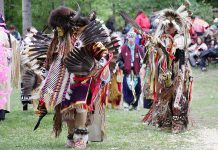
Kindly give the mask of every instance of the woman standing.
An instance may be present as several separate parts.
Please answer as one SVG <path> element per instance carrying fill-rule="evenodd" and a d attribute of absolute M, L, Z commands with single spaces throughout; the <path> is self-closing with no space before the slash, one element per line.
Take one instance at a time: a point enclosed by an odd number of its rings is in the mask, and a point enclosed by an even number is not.
<path fill-rule="evenodd" d="M 19 65 L 16 65 L 15 62 L 19 62 L 19 55 L 16 54 L 17 51 L 16 50 L 17 42 L 15 38 L 8 33 L 10 32 L 6 30 L 6 26 L 4 17 L 0 14 L 0 67 L 0 84 L 1 82 L 0 89 L 0 121 L 5 120 L 5 113 L 9 113 L 10 111 L 10 97 L 12 88 L 11 87 L 11 82 L 18 83 L 19 76 L 15 76 L 17 71 L 18 73 L 19 71 Z"/>

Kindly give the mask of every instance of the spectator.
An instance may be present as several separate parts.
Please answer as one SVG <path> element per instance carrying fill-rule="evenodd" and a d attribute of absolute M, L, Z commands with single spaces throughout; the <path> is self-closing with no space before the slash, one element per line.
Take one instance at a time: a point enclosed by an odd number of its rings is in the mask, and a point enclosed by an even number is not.
<path fill-rule="evenodd" d="M 125 35 L 130 31 L 131 27 L 131 26 L 126 20 L 125 23 L 124 27 L 122 31 L 122 34 Z M 126 40 L 125 39 L 125 41 L 126 41 Z"/>
<path fill-rule="evenodd" d="M 214 25 L 211 26 L 211 29 L 214 30 L 216 31 L 214 32 L 218 32 L 218 18 L 215 18 L 214 21 Z"/>
<path fill-rule="evenodd" d="M 150 23 L 149 19 L 146 15 L 143 10 L 139 10 L 135 18 L 135 20 L 137 23 L 144 31 L 149 32 L 150 27 Z"/>
<path fill-rule="evenodd" d="M 208 57 L 218 57 L 218 33 L 215 38 L 214 42 L 210 49 L 206 50 L 208 51 L 203 51 L 200 55 L 200 61 L 199 65 L 200 65 L 202 71 L 205 71 L 206 69 L 206 61 Z"/>
<path fill-rule="evenodd" d="M 1 68 L 0 73 L 0 98 L 0 121 L 6 120 L 5 119 L 5 114 L 10 112 L 10 100 L 11 92 L 12 88 L 11 83 L 16 83 L 17 84 L 19 77 L 19 60 L 14 60 L 15 56 L 19 54 L 16 48 L 17 46 L 18 48 L 17 41 L 12 35 L 10 35 L 8 30 L 6 30 L 6 24 L 3 16 L 0 14 L 0 60 L 0 64 Z M 15 72 L 16 69 L 16 74 Z"/>
<path fill-rule="evenodd" d="M 202 37 L 198 37 L 197 40 L 196 44 L 193 45 L 188 48 L 189 54 L 189 59 L 191 66 L 195 67 L 196 65 L 196 57 L 198 57 L 201 53 L 202 52 L 207 50 L 208 49 L 206 44 L 204 42 Z"/>
<path fill-rule="evenodd" d="M 141 66 L 142 56 L 143 51 L 141 47 L 137 44 L 135 43 L 136 33 L 130 30 L 128 33 L 127 38 L 127 43 L 122 46 L 121 49 L 121 53 L 118 59 L 119 66 L 123 71 L 124 75 L 123 82 L 123 94 L 125 109 L 136 110 L 138 105 L 138 101 L 141 93 L 141 82 L 139 74 Z M 131 107 L 133 108 L 128 108 Z"/>
<path fill-rule="evenodd" d="M 191 26 L 189 30 L 189 32 L 191 36 L 191 41 L 192 39 L 191 43 L 192 45 L 195 44 L 198 36 L 197 35 L 191 24 L 190 23 Z"/>
<path fill-rule="evenodd" d="M 209 24 L 203 20 L 197 17 L 193 16 L 191 16 L 191 21 L 192 27 L 196 33 L 198 37 L 199 36 L 202 36 L 206 30 L 209 26 Z"/>
<path fill-rule="evenodd" d="M 208 49 L 212 47 L 214 44 L 214 31 L 210 28 L 209 28 L 204 35 L 204 39 L 206 46 L 207 44 Z"/>
<path fill-rule="evenodd" d="M 12 36 L 13 35 L 19 42 L 21 39 L 21 37 L 19 32 L 17 31 L 15 26 L 13 25 L 12 24 L 9 28 L 9 30 Z"/>
<path fill-rule="evenodd" d="M 158 17 L 160 16 L 160 11 L 156 11 L 154 12 L 153 12 L 152 16 L 149 18 L 150 20 L 151 25 L 150 30 L 151 28 L 153 33 L 157 28 L 159 21 Z"/>
<path fill-rule="evenodd" d="M 106 26 L 110 31 L 112 34 L 116 29 L 115 22 L 115 18 L 116 17 L 112 16 L 107 20 L 106 25 Z"/>

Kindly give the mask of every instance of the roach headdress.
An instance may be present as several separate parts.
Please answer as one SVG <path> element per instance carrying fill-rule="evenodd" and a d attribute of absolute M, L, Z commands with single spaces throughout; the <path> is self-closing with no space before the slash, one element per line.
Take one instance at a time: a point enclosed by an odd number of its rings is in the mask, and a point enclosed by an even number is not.
<path fill-rule="evenodd" d="M 191 15 L 191 13 L 188 9 L 189 6 L 191 5 L 189 1 L 187 0 L 179 7 L 179 8 L 175 10 L 171 9 L 164 9 L 164 10 L 160 12 L 160 16 L 158 18 L 159 26 L 156 32 L 157 34 L 157 32 L 162 33 L 158 30 L 160 30 L 166 26 L 170 25 L 170 24 L 174 26 L 176 28 L 177 32 L 184 32 L 187 24 L 186 19 L 187 16 Z"/>

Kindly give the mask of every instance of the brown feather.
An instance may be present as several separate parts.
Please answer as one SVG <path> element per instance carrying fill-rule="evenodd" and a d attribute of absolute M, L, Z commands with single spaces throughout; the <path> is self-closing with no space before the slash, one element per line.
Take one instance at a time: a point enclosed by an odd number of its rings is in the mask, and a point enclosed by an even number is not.
<path fill-rule="evenodd" d="M 55 137 L 58 137 L 60 134 L 62 130 L 62 115 L 60 111 L 61 111 L 61 105 L 60 104 L 56 106 L 55 109 L 55 113 L 53 119 L 53 132 L 55 135 Z"/>

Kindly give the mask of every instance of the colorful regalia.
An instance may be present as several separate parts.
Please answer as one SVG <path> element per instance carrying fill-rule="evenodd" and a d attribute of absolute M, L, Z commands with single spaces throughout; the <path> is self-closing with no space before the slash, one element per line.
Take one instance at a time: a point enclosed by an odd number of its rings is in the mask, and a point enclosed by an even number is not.
<path fill-rule="evenodd" d="M 122 71 L 118 66 L 117 59 L 119 59 L 115 56 L 114 56 L 112 61 L 110 65 L 110 68 L 114 68 L 116 69 L 110 71 L 113 72 L 110 83 L 108 89 L 108 104 L 110 104 L 113 109 L 118 109 L 120 108 L 122 93 L 122 85 L 123 75 Z M 115 37 L 120 41 L 114 44 L 116 45 L 123 45 L 123 39 L 121 33 L 117 32 L 113 32 L 111 35 L 113 37 Z M 119 48 L 119 53 L 121 50 L 121 48 Z M 110 105 L 106 105 L 108 106 Z"/>
<path fill-rule="evenodd" d="M 164 10 L 160 13 L 159 20 L 159 24 L 154 36 L 151 39 L 150 44 L 148 44 L 148 59 L 150 66 L 151 70 L 150 77 L 150 91 L 152 91 L 154 101 L 148 114 L 144 117 L 143 121 L 161 128 L 164 129 L 170 129 L 174 133 L 184 132 L 187 128 L 189 123 L 189 111 L 191 99 L 192 79 L 191 71 L 190 66 L 187 60 L 187 49 L 191 41 L 189 33 L 189 27 L 185 19 L 189 13 L 185 10 L 189 5 L 188 0 L 185 4 L 180 7 L 175 11 L 171 9 Z"/>
<path fill-rule="evenodd" d="M 51 35 L 43 32 L 38 32 L 35 28 L 31 27 L 28 32 L 25 36 L 24 40 L 22 41 L 21 58 L 21 62 L 22 66 L 21 70 L 22 78 L 21 76 L 22 81 L 21 86 L 21 101 L 23 105 L 23 110 L 27 110 L 28 108 L 28 104 L 33 104 L 34 111 L 37 112 L 37 107 L 39 99 L 40 91 L 40 89 L 42 85 L 42 81 L 45 79 L 47 72 L 43 65 L 46 58 L 46 55 L 48 47 L 51 41 Z"/>
<path fill-rule="evenodd" d="M 115 46 L 114 44 L 118 42 L 116 38 L 111 38 L 104 24 L 96 18 L 95 12 L 91 12 L 88 17 L 82 17 L 80 14 L 80 9 L 79 5 L 77 12 L 67 7 L 60 7 L 52 11 L 49 18 L 49 26 L 54 29 L 54 35 L 47 51 L 46 59 L 43 66 L 47 71 L 44 80 L 34 71 L 33 75 L 35 79 L 31 89 L 35 88 L 37 83 L 41 83 L 39 102 L 39 119 L 34 129 L 37 129 L 43 117 L 47 114 L 48 108 L 55 110 L 53 131 L 56 137 L 60 134 L 62 127 L 62 121 L 66 122 L 68 127 L 67 146 L 78 148 L 86 148 L 87 140 L 92 141 L 102 141 L 102 133 L 104 133 L 104 106 L 108 91 L 108 84 L 110 80 L 110 74 L 109 65 L 114 55 L 118 54 L 117 49 L 119 45 Z M 33 56 L 38 57 L 44 54 L 47 43 L 45 46 L 35 54 L 30 54 Z M 100 133 L 99 138 L 93 138 L 93 135 Z M 92 136 L 88 137 L 88 131 Z M 42 83 L 37 81 L 42 79 Z M 96 127 L 92 125 L 96 123 Z M 33 58 L 30 62 L 34 60 Z"/>
<path fill-rule="evenodd" d="M 191 99 L 192 83 L 192 78 L 190 66 L 187 60 L 187 49 L 191 41 L 189 33 L 189 26 L 185 18 L 191 13 L 185 9 L 191 4 L 187 1 L 176 10 L 170 9 L 166 9 L 160 12 L 158 19 L 158 25 L 157 29 L 153 35 L 146 35 L 141 28 L 124 13 L 121 15 L 129 22 L 133 25 L 138 32 L 142 34 L 142 37 L 147 37 L 148 39 L 146 56 L 144 61 L 147 65 L 148 69 L 150 70 L 148 75 L 150 76 L 147 83 L 147 87 L 145 86 L 145 94 L 149 99 L 153 99 L 153 103 L 148 113 L 144 117 L 143 121 L 163 129 L 168 128 L 174 133 L 178 133 L 186 130 L 189 123 L 189 111 Z"/>
<path fill-rule="evenodd" d="M 118 68 L 113 72 L 115 72 L 112 77 L 109 87 L 109 90 L 108 103 L 110 103 L 113 109 L 119 109 L 121 101 L 122 87 L 122 71 Z"/>

